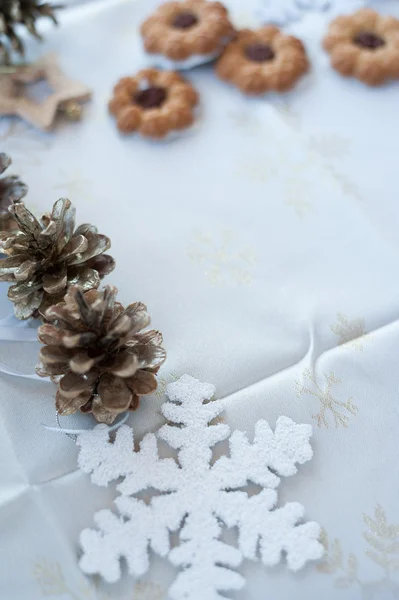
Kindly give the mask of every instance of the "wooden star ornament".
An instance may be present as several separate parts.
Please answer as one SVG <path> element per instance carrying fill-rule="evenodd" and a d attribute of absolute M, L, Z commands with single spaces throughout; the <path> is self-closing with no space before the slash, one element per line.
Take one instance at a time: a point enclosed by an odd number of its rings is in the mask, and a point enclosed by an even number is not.
<path fill-rule="evenodd" d="M 71 120 L 77 120 L 81 114 L 81 103 L 88 101 L 92 94 L 90 89 L 82 83 L 72 80 L 64 74 L 59 66 L 57 56 L 49 53 L 37 61 L 25 67 L 18 68 L 13 72 L 0 74 L 0 116 L 18 116 L 40 129 L 48 130 L 53 127 L 57 113 L 62 112 Z M 28 94 L 29 84 L 45 80 L 53 92 L 40 103 L 31 99 Z"/>

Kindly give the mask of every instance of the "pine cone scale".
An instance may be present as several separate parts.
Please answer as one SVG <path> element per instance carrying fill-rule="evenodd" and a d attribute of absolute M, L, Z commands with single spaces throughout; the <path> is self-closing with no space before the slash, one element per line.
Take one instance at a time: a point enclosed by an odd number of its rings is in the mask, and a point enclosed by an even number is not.
<path fill-rule="evenodd" d="M 127 314 L 123 312 L 123 314 L 113 321 L 108 332 L 106 339 L 110 339 L 110 340 L 114 339 L 131 332 L 131 320 Z"/>
<path fill-rule="evenodd" d="M 111 244 L 109 238 L 102 234 L 98 234 L 88 233 L 86 236 L 87 243 L 87 247 L 83 253 L 82 251 L 81 255 L 74 254 L 69 261 L 69 264 L 72 265 L 78 264 L 82 262 L 86 262 L 91 259 L 94 258 L 109 249 Z"/>
<path fill-rule="evenodd" d="M 35 271 L 36 263 L 29 258 L 23 262 L 15 272 L 14 274 L 16 282 L 24 281 L 28 279 L 33 275 Z"/>
<path fill-rule="evenodd" d="M 131 391 L 138 396 L 151 394 L 156 390 L 157 386 L 157 382 L 155 377 L 152 373 L 142 370 L 137 372 L 135 376 L 130 378 L 125 381 Z"/>
<path fill-rule="evenodd" d="M 86 347 L 95 344 L 97 338 L 94 333 L 87 332 L 75 334 L 69 332 L 69 335 L 65 334 L 62 339 L 64 346 L 71 349 L 81 347 Z"/>
<path fill-rule="evenodd" d="M 150 318 L 147 312 L 147 308 L 142 302 L 138 302 L 130 305 L 126 308 L 125 313 L 131 320 L 132 326 L 130 330 L 129 337 L 134 337 L 137 333 L 150 324 Z"/>
<path fill-rule="evenodd" d="M 5 203 L 11 204 L 13 202 L 17 201 L 23 197 L 27 192 L 27 186 L 23 183 L 20 180 L 17 176 L 8 176 L 0 180 L 0 196 L 4 199 Z"/>
<path fill-rule="evenodd" d="M 23 202 L 12 205 L 10 209 L 21 230 L 25 235 L 31 237 L 38 237 L 42 232 L 42 228 L 39 222 L 34 216 L 25 206 Z"/>
<path fill-rule="evenodd" d="M 60 392 L 63 397 L 68 398 L 74 398 L 83 394 L 92 393 L 92 389 L 98 377 L 98 373 L 96 371 L 92 371 L 89 375 L 84 377 L 81 375 L 75 373 L 69 372 L 60 380 Z"/>
<path fill-rule="evenodd" d="M 51 216 L 51 222 L 55 223 L 56 227 L 56 231 L 54 238 L 58 254 L 62 255 L 63 250 L 72 237 L 75 225 L 75 220 L 76 212 L 75 208 L 69 200 L 62 198 L 54 204 Z"/>
<path fill-rule="evenodd" d="M 39 356 L 41 361 L 47 365 L 56 364 L 69 364 L 69 360 L 72 356 L 71 351 L 59 346 L 44 346 L 40 351 Z"/>
<path fill-rule="evenodd" d="M 24 255 L 18 254 L 20 255 L 13 255 L 9 257 L 3 259 L 0 263 L 0 276 L 7 275 L 12 275 L 18 270 L 22 263 L 29 259 L 29 255 Z"/>
<path fill-rule="evenodd" d="M 90 398 L 90 393 L 77 397 L 67 398 L 58 392 L 56 396 L 56 407 L 57 413 L 61 415 L 66 416 L 73 414 L 83 406 Z"/>
<path fill-rule="evenodd" d="M 93 233 L 93 234 L 97 234 L 97 228 L 94 226 L 90 224 L 86 223 L 79 225 L 75 232 L 76 235 L 83 235 L 84 237 L 88 237 L 88 234 Z"/>
<path fill-rule="evenodd" d="M 110 372 L 115 375 L 121 378 L 128 378 L 134 375 L 140 367 L 139 362 L 136 356 L 132 355 L 127 352 L 121 352 L 118 356 L 114 363 L 110 368 Z"/>
<path fill-rule="evenodd" d="M 63 255 L 68 258 L 67 260 L 69 265 L 75 264 L 73 262 L 78 255 L 80 259 L 82 255 L 87 249 L 89 244 L 87 238 L 80 234 L 74 236 L 66 245 L 63 251 Z"/>
<path fill-rule="evenodd" d="M 144 333 L 137 333 L 132 339 L 131 343 L 129 338 L 126 342 L 127 347 L 132 343 L 132 345 L 139 344 L 145 345 L 152 344 L 156 346 L 160 346 L 162 342 L 162 334 L 157 330 L 150 330 Z"/>
<path fill-rule="evenodd" d="M 9 255 L 15 255 L 19 253 L 23 254 L 29 251 L 29 245 L 25 241 L 25 235 L 21 231 L 17 230 L 11 238 L 9 231 L 0 231 L 0 249 L 4 251 Z"/>
<path fill-rule="evenodd" d="M 145 344 L 138 343 L 128 346 L 128 351 L 134 353 L 137 357 L 139 361 L 141 368 L 150 369 L 158 368 L 162 365 L 166 358 L 166 351 L 161 347 L 151 343 Z"/>
<path fill-rule="evenodd" d="M 112 411 L 110 411 L 103 406 L 100 400 L 96 397 L 86 406 L 90 406 L 90 410 L 95 418 L 98 422 L 108 424 L 106 425 L 111 425 L 114 421 L 117 415 Z"/>
<path fill-rule="evenodd" d="M 38 335 L 39 341 L 49 346 L 56 346 L 63 344 L 68 349 L 72 349 L 80 347 L 83 347 L 95 342 L 97 338 L 94 333 L 87 332 L 75 334 L 74 332 L 70 332 L 66 330 L 62 331 L 53 325 L 49 324 L 42 325 Z"/>
<path fill-rule="evenodd" d="M 81 289 L 85 291 L 89 291 L 91 289 L 96 289 L 100 284 L 100 277 L 97 271 L 89 267 L 85 267 L 83 268 L 75 268 L 69 269 L 68 274 L 68 278 L 67 283 L 68 287 L 77 286 Z"/>
<path fill-rule="evenodd" d="M 113 258 L 109 255 L 99 255 L 88 261 L 87 265 L 91 268 L 97 271 L 101 279 L 114 270 L 115 266 L 115 262 Z"/>
<path fill-rule="evenodd" d="M 101 376 L 98 388 L 98 393 L 101 399 L 101 403 L 109 412 L 116 412 L 115 416 L 121 412 L 127 410 L 132 399 L 132 393 L 126 384 L 124 380 L 110 373 L 106 373 Z"/>
<path fill-rule="evenodd" d="M 0 174 L 1 174 L 10 166 L 12 162 L 10 157 L 5 153 L 0 153 Z M 0 31 L 1 33 L 4 29 L 4 20 L 1 14 L 0 16 Z"/>
<path fill-rule="evenodd" d="M 74 355 L 71 359 L 69 363 L 70 368 L 72 372 L 80 375 L 84 375 L 90 372 L 93 367 L 99 362 L 104 358 L 104 353 L 95 358 L 91 358 L 86 352 L 81 352 Z"/>
<path fill-rule="evenodd" d="M 17 202 L 26 195 L 28 188 L 17 176 L 11 175 L 6 177 L 0 178 L 0 229 L 7 229 L 14 224 L 9 209 L 14 202 Z M 0 175 L 11 165 L 11 159 L 6 153 L 0 153 Z M 2 245 L 4 237 L 0 234 L 0 244 Z M 0 45 L 0 53 L 1 51 L 1 43 Z"/>
<path fill-rule="evenodd" d="M 86 297 L 81 290 L 77 290 L 74 297 L 75 303 L 76 301 L 78 311 L 75 311 L 72 301 L 69 308 L 81 321 L 84 327 L 91 327 L 96 325 L 97 323 L 96 307 L 91 306 L 91 303 L 87 301 L 93 297 L 93 293 L 88 293 Z"/>
<path fill-rule="evenodd" d="M 68 310 L 66 306 L 65 307 L 62 302 L 54 306 L 48 308 L 45 315 L 46 319 L 50 322 L 59 322 L 61 331 L 65 334 L 68 327 L 71 327 L 72 331 L 84 331 L 84 326 L 80 322 L 78 313 Z M 39 328 L 39 336 L 42 329 L 43 326 Z"/>
<path fill-rule="evenodd" d="M 54 325 L 46 324 L 41 326 L 38 336 L 39 341 L 49 346 L 57 346 L 63 341 L 65 334 L 58 329 Z"/>
<path fill-rule="evenodd" d="M 43 292 L 36 292 L 32 294 L 19 300 L 14 309 L 15 315 L 18 319 L 23 320 L 27 319 L 38 310 L 42 303 L 43 299 Z"/>
<path fill-rule="evenodd" d="M 12 301 L 17 303 L 22 301 L 26 301 L 33 293 L 40 293 L 43 297 L 43 293 L 40 289 L 41 283 L 36 281 L 32 280 L 28 282 L 19 282 L 9 287 L 7 297 Z"/>
<path fill-rule="evenodd" d="M 52 296 L 56 295 L 62 292 L 66 288 L 67 284 L 67 269 L 63 268 L 57 273 L 53 275 L 51 274 L 47 274 L 42 277 L 42 282 L 43 290 L 47 293 Z"/>
<path fill-rule="evenodd" d="M 51 377 L 53 381 L 58 383 L 61 377 L 68 372 L 68 365 L 64 363 L 60 364 L 61 363 L 54 363 L 53 365 L 47 364 L 45 368 L 39 365 L 35 368 L 37 373 L 40 377 Z"/>

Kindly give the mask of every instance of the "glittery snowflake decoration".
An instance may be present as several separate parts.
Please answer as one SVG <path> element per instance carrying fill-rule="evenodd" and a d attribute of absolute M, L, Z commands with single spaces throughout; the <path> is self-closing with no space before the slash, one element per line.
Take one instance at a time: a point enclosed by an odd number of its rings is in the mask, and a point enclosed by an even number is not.
<path fill-rule="evenodd" d="M 209 425 L 224 409 L 223 400 L 210 401 L 215 391 L 215 387 L 185 375 L 167 386 L 168 401 L 161 409 L 169 423 L 160 428 L 156 434 L 149 433 L 144 438 L 138 451 L 134 451 L 133 429 L 126 425 L 121 426 L 112 443 L 107 425 L 100 425 L 78 437 L 80 470 L 91 474 L 93 483 L 106 487 L 112 480 L 123 479 L 116 488 L 120 494 L 115 501 L 119 516 L 108 510 L 100 510 L 94 518 L 97 529 L 84 529 L 80 539 L 83 552 L 79 565 L 86 574 L 101 574 L 106 581 L 115 583 L 121 576 L 120 558 L 124 558 L 130 573 L 138 578 L 149 569 L 149 549 L 181 568 L 169 591 L 169 597 L 174 600 L 214 600 L 227 597 L 219 592 L 241 589 L 246 580 L 235 570 L 244 558 L 255 560 L 259 558 L 267 567 L 278 564 L 284 552 L 290 570 L 297 571 L 309 560 L 320 558 L 325 551 L 319 541 L 320 527 L 316 522 L 303 523 L 304 507 L 295 502 L 276 509 L 279 476 L 291 476 L 297 473 L 297 466 L 311 459 L 312 451 L 309 441 L 312 428 L 308 425 L 298 425 L 285 416 L 278 419 L 274 432 L 266 421 L 261 420 L 256 424 L 253 444 L 240 430 L 232 433 L 226 424 Z M 212 447 L 229 437 L 229 456 L 223 456 L 212 463 Z M 220 540 L 224 526 L 238 529 L 237 547 Z M 157 437 L 177 451 L 177 459 L 159 457 Z M 159 492 L 146 501 L 134 496 L 150 488 Z M 246 488 L 250 482 L 262 488 L 260 492 L 250 495 Z M 180 532 L 177 544 L 171 548 L 171 532 Z"/>
<path fill-rule="evenodd" d="M 354 11 L 368 4 L 368 0 L 259 0 L 259 5 L 256 10 L 256 16 L 263 24 L 270 23 L 282 26 L 299 20 L 305 15 L 307 11 L 328 11 L 331 17 L 336 15 Z"/>

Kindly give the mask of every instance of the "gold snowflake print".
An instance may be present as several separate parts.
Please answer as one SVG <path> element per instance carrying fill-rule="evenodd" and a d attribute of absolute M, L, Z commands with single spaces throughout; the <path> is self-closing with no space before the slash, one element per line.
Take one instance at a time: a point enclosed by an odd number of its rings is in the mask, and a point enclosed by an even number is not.
<path fill-rule="evenodd" d="M 333 386 L 342 382 L 332 373 L 324 376 L 326 383 L 324 388 L 317 383 L 316 378 L 310 369 L 306 369 L 303 374 L 303 379 L 309 381 L 308 385 L 296 381 L 297 398 L 306 395 L 311 396 L 317 399 L 320 405 L 320 409 L 318 413 L 311 416 L 315 419 L 319 427 L 329 427 L 328 414 L 331 413 L 335 427 L 348 427 L 351 416 L 355 416 L 359 410 L 351 397 L 345 402 L 338 400 L 333 396 L 332 391 Z"/>
<path fill-rule="evenodd" d="M 262 120 L 250 112 L 244 112 L 240 113 L 231 113 L 230 117 L 236 129 L 246 136 L 259 138 L 259 142 L 263 143 L 267 142 L 267 147 L 273 147 L 273 153 L 262 151 L 257 150 L 256 154 L 250 154 L 242 158 L 235 169 L 235 173 L 239 176 L 257 183 L 263 184 L 278 176 L 281 169 L 280 153 L 281 155 L 280 143 L 271 128 Z"/>
<path fill-rule="evenodd" d="M 298 217 L 302 219 L 302 218 L 306 217 L 309 213 L 313 211 L 313 205 L 308 201 L 295 195 L 296 196 L 289 194 L 286 198 L 286 204 L 294 209 Z"/>
<path fill-rule="evenodd" d="M 78 197 L 82 199 L 89 200 L 92 198 L 89 188 L 92 182 L 83 175 L 79 168 L 69 171 L 59 167 L 57 182 L 53 187 L 54 189 L 59 190 L 62 195 L 71 198 Z"/>
<path fill-rule="evenodd" d="M 331 163 L 324 164 L 325 169 L 329 172 L 331 176 L 336 182 L 342 191 L 346 196 L 352 197 L 361 202 L 363 199 L 360 191 L 358 186 L 344 174 L 342 172 L 338 172 L 335 168 Z"/>
<path fill-rule="evenodd" d="M 296 130 L 300 129 L 301 125 L 301 118 L 299 113 L 293 109 L 291 105 L 285 101 L 281 101 L 275 104 L 274 103 L 274 108 L 286 123 L 288 125 Z"/>
<path fill-rule="evenodd" d="M 360 351 L 363 351 L 363 344 L 366 339 L 370 339 L 370 335 L 366 333 L 365 326 L 365 320 L 361 318 L 350 320 L 348 318 L 345 314 L 337 313 L 337 322 L 330 326 L 331 331 L 338 336 L 338 345 L 350 344 L 350 346 Z"/>
<path fill-rule="evenodd" d="M 321 158 L 324 167 L 338 185 L 344 194 L 362 201 L 362 197 L 358 186 L 345 174 L 337 170 L 333 163 L 341 159 L 345 156 L 349 154 L 350 148 L 350 139 L 332 134 L 323 134 L 318 136 L 313 136 L 308 139 L 308 146 L 309 150 Z"/>
<path fill-rule="evenodd" d="M 264 134 L 269 132 L 268 131 L 263 121 L 256 117 L 253 112 L 246 110 L 248 111 L 237 112 L 233 112 L 229 113 L 229 117 L 231 120 L 234 128 L 240 130 L 240 132 L 251 136 L 255 135 L 259 136 Z"/>
<path fill-rule="evenodd" d="M 44 597 L 58 597 L 69 598 L 69 600 L 97 600 L 98 597 L 93 586 L 89 584 L 87 580 L 82 577 L 76 590 L 73 590 L 66 581 L 62 568 L 59 562 L 55 561 L 50 561 L 42 559 L 33 564 L 33 575 L 39 586 Z"/>
<path fill-rule="evenodd" d="M 364 514 L 363 519 L 369 530 L 362 534 L 369 545 L 366 554 L 372 561 L 378 565 L 387 573 L 391 571 L 399 571 L 399 524 L 388 524 L 386 513 L 380 505 L 377 505 L 375 510 L 374 519 Z"/>
<path fill-rule="evenodd" d="M 301 174 L 306 165 L 296 165 L 290 172 L 290 176 L 284 180 L 284 197 L 286 205 L 292 207 L 295 211 L 298 217 L 302 218 L 306 216 L 314 210 L 313 204 L 309 199 L 312 195 L 311 183 Z"/>
<path fill-rule="evenodd" d="M 311 152 L 307 152 L 304 157 L 302 151 L 300 157 L 292 156 L 289 144 L 276 134 L 276 130 L 269 126 L 264 121 L 249 113 L 234 113 L 229 116 L 233 121 L 235 128 L 239 129 L 245 134 L 262 138 L 262 142 L 267 141 L 266 148 L 273 148 L 272 152 L 262 151 L 253 155 L 243 157 L 235 170 L 236 174 L 257 183 L 264 184 L 272 180 L 279 180 L 281 184 L 281 194 L 286 205 L 294 209 L 298 217 L 302 219 L 313 211 L 313 204 L 311 200 L 314 196 L 312 181 L 307 178 L 306 174 L 313 165 L 314 161 Z M 275 107 L 280 114 L 291 114 L 286 105 L 278 103 Z"/>
<path fill-rule="evenodd" d="M 348 155 L 349 153 L 351 143 L 349 138 L 342 137 L 335 134 L 322 134 L 311 136 L 308 141 L 309 148 L 318 154 L 324 159 L 329 160 L 336 160 Z"/>
<path fill-rule="evenodd" d="M 265 155 L 257 155 L 256 157 L 252 157 L 244 160 L 237 166 L 236 171 L 238 175 L 257 183 L 265 183 L 276 177 L 278 173 L 276 166 L 271 161 L 269 156 Z"/>
<path fill-rule="evenodd" d="M 205 276 L 212 286 L 222 285 L 228 283 L 234 283 L 238 285 L 248 285 L 252 283 L 256 263 L 256 259 L 252 248 L 241 245 L 236 236 L 231 230 L 225 230 L 219 235 L 209 235 L 200 233 L 195 236 L 189 248 L 188 252 L 190 260 L 200 265 Z"/>
<path fill-rule="evenodd" d="M 61 566 L 58 562 L 51 563 L 44 559 L 39 561 L 34 564 L 33 571 L 34 576 L 39 585 L 44 596 L 55 596 L 63 594 L 71 595 L 67 586 Z"/>
<path fill-rule="evenodd" d="M 132 600 L 163 600 L 166 596 L 166 590 L 162 587 L 157 584 L 150 582 L 143 582 L 145 581 L 136 583 L 134 587 Z"/>
<path fill-rule="evenodd" d="M 327 533 L 323 532 L 321 540 L 326 550 L 325 560 L 316 567 L 318 572 L 337 576 L 334 583 L 337 589 L 348 589 L 356 585 L 360 587 L 364 600 L 377 600 L 384 593 L 393 600 L 399 597 L 399 584 L 394 573 L 399 573 L 399 525 L 388 523 L 385 511 L 381 506 L 377 504 L 373 518 L 367 515 L 363 515 L 363 520 L 368 529 L 362 534 L 368 545 L 365 555 L 383 570 L 383 575 L 377 580 L 361 580 L 358 571 L 358 560 L 354 554 L 349 554 L 347 559 L 345 560 L 340 542 L 336 539 L 330 543 Z"/>

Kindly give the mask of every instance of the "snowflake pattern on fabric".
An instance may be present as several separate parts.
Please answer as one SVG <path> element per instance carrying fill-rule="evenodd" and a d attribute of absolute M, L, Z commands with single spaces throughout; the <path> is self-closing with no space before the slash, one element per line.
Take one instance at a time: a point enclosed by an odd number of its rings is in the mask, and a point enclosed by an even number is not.
<path fill-rule="evenodd" d="M 261 420 L 256 424 L 253 444 L 240 430 L 232 433 L 226 424 L 209 425 L 225 408 L 222 400 L 211 400 L 215 392 L 214 386 L 185 375 L 167 386 L 169 401 L 163 405 L 162 411 L 169 424 L 145 436 L 138 451 L 134 451 L 133 429 L 125 424 L 121 427 L 111 442 L 107 425 L 99 425 L 89 432 L 79 435 L 77 443 L 80 448 L 78 463 L 81 470 L 91 474 L 92 483 L 106 487 L 111 481 L 123 478 L 116 488 L 120 494 L 115 501 L 120 517 L 109 510 L 100 510 L 94 517 L 97 529 L 84 529 L 80 539 L 83 552 L 79 565 L 86 574 L 100 574 L 107 582 L 116 582 L 121 576 L 120 559 L 125 558 L 130 573 L 138 578 L 148 570 L 150 549 L 181 569 L 169 591 L 169 597 L 175 600 L 214 600 L 226 597 L 218 593 L 242 588 L 246 580 L 235 570 L 244 558 L 255 560 L 259 557 L 266 566 L 277 565 L 285 552 L 288 566 L 293 571 L 300 569 L 308 561 L 323 557 L 324 549 L 319 541 L 320 527 L 316 522 L 303 522 L 304 506 L 295 502 L 276 509 L 279 476 L 291 476 L 297 473 L 296 465 L 310 461 L 313 453 L 309 442 L 312 432 L 310 425 L 296 424 L 288 417 L 279 417 L 274 432 L 266 421 Z M 238 547 L 231 546 L 221 540 L 222 525 L 239 530 Z M 212 464 L 212 446 L 229 438 L 229 456 L 223 456 Z M 157 437 L 177 451 L 178 460 L 159 457 Z M 159 492 L 146 502 L 133 496 L 150 488 Z M 244 488 L 251 482 L 263 489 L 251 496 Z M 180 530 L 179 542 L 171 548 L 170 534 Z"/>
<path fill-rule="evenodd" d="M 281 26 L 300 20 L 308 10 L 325 11 L 329 10 L 332 17 L 337 15 L 355 11 L 368 4 L 368 0 L 259 0 L 259 5 L 256 10 L 256 18 L 260 20 L 263 24 L 270 23 Z"/>

